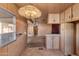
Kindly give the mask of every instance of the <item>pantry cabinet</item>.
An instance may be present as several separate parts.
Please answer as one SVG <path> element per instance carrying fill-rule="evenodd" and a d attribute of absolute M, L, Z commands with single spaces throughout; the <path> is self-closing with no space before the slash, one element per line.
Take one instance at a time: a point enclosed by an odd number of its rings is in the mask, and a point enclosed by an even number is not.
<path fill-rule="evenodd" d="M 79 4 L 74 4 L 76 5 L 73 5 L 72 9 L 73 7 L 72 11 L 73 9 L 72 16 L 72 21 L 76 21 L 79 20 Z"/>
<path fill-rule="evenodd" d="M 71 22 L 72 21 L 71 16 L 71 11 L 72 13 L 71 8 L 72 7 L 68 8 L 65 10 L 65 22 Z"/>
<path fill-rule="evenodd" d="M 59 24 L 60 22 L 59 18 L 59 14 L 48 14 L 48 24 Z"/>
<path fill-rule="evenodd" d="M 74 31 L 73 24 L 71 23 L 64 23 L 62 24 L 61 25 L 61 50 L 63 51 L 64 55 L 72 55 L 73 53 L 73 39 Z"/>

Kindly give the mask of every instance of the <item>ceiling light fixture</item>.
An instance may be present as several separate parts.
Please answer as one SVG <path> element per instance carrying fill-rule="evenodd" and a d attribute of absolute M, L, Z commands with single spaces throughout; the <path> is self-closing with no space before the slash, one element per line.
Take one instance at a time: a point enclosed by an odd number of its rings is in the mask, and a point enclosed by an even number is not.
<path fill-rule="evenodd" d="M 22 16 L 27 18 L 28 19 L 35 19 L 40 17 L 41 15 L 41 11 L 35 7 L 31 5 L 26 5 L 28 6 L 25 6 L 19 9 L 19 14 Z"/>
<path fill-rule="evenodd" d="M 31 5 L 27 5 L 19 9 L 19 11 L 18 11 L 20 15 L 26 18 L 28 19 L 26 20 L 30 20 L 33 24 L 34 28 L 34 35 L 37 35 L 38 29 L 37 25 L 38 27 L 37 23 L 39 22 L 36 21 L 38 17 L 39 18 L 41 15 L 41 11 L 37 8 Z"/>

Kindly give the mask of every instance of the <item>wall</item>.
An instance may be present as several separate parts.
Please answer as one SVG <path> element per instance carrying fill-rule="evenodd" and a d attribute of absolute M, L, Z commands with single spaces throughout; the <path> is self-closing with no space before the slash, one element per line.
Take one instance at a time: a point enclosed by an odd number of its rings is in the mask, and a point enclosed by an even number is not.
<path fill-rule="evenodd" d="M 20 55 L 24 48 L 25 48 L 26 44 L 26 35 L 24 34 L 22 35 L 18 37 L 17 37 L 16 41 L 13 42 L 9 44 L 2 48 L 0 48 L 0 55 L 8 55 L 11 56 L 9 55 L 15 56 L 13 55 L 17 56 L 15 55 Z M 0 4 L 0 7 L 5 9 L 15 14 L 16 18 L 16 31 L 19 32 L 23 33 L 26 32 L 27 28 L 27 24 L 22 20 L 25 20 L 18 15 L 18 10 L 15 4 Z"/>
<path fill-rule="evenodd" d="M 26 45 L 26 35 L 24 34 L 22 35 L 18 37 L 17 37 L 16 41 L 8 45 L 8 55 L 17 55 L 21 54 L 21 53 L 25 47 Z M 17 22 L 16 25 L 17 30 L 16 28 L 17 32 L 23 33 L 26 32 L 26 26 L 25 22 L 23 22 L 18 19 L 16 22 Z"/>
<path fill-rule="evenodd" d="M 38 36 L 45 36 L 46 34 L 50 34 L 52 31 L 52 25 L 41 23 L 40 23 L 38 27 Z"/>
<path fill-rule="evenodd" d="M 47 24 L 43 23 L 39 23 L 38 28 L 38 36 L 45 36 L 46 34 L 50 34 L 52 31 L 52 25 Z M 28 26 L 28 32 L 30 35 L 31 37 L 33 34 L 33 25 L 31 24 L 29 25 Z"/>
<path fill-rule="evenodd" d="M 20 36 L 17 36 L 17 37 L 16 41 L 13 42 L 2 48 L 0 48 L 0 55 L 20 55 L 24 48 L 25 48 L 26 44 L 26 35 L 24 34 Z M 16 21 L 16 30 L 19 34 L 19 32 L 22 33 L 26 32 L 26 23 L 18 19 Z M 19 50 L 18 51 L 18 49 L 19 49 Z"/>

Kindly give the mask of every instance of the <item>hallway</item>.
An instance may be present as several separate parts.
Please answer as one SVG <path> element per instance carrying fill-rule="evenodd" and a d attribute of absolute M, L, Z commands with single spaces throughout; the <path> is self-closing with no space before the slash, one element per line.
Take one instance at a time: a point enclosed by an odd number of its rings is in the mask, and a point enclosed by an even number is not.
<path fill-rule="evenodd" d="M 64 56 L 64 54 L 59 50 L 48 50 L 43 47 L 33 47 L 31 48 L 26 48 L 23 52 L 21 56 Z"/>

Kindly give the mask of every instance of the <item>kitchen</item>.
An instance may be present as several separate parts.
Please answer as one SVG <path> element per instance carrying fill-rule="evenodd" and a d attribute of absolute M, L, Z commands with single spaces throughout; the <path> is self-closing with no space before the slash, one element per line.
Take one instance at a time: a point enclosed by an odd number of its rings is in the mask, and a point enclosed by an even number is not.
<path fill-rule="evenodd" d="M 3 45 L 5 46 L 1 45 L 1 41 L 0 42 L 0 46 L 1 46 L 0 51 L 0 55 L 21 55 L 21 53 L 22 53 L 24 49 L 30 48 L 39 47 L 38 50 L 42 50 L 46 49 L 46 51 L 49 50 L 53 50 L 51 51 L 57 50 L 63 53 L 62 55 L 79 55 L 79 29 L 78 31 L 79 25 L 79 4 L 75 3 L 69 3 L 71 4 L 63 3 L 54 3 L 56 4 L 52 3 L 46 4 L 45 3 L 41 4 L 41 3 L 36 4 L 36 3 L 31 4 L 27 3 L 28 4 L 24 3 L 23 4 L 19 3 L 21 4 L 15 3 L 17 4 L 11 4 L 8 3 L 4 4 L 0 4 L 1 9 L 0 10 L 3 9 L 3 14 L 5 14 L 5 17 L 4 16 L 0 18 L 1 19 L 0 21 L 1 22 L 4 22 L 1 20 L 3 20 L 2 18 L 12 18 L 7 20 L 7 21 L 14 20 L 12 21 L 14 25 L 11 26 L 13 26 L 13 30 L 14 34 L 12 37 L 14 36 L 14 39 L 12 40 L 10 35 L 11 42 L 10 42 L 6 45 L 7 44 Z M 20 8 L 24 7 L 23 8 L 28 6 L 28 5 L 32 6 L 38 9 L 42 13 L 37 13 L 42 15 L 40 16 L 42 17 L 39 17 L 36 21 L 36 26 L 37 24 L 36 30 L 33 26 L 35 23 L 34 24 L 30 22 L 30 19 L 27 19 L 29 17 L 26 18 L 22 16 L 23 14 L 24 16 L 26 15 L 22 13 L 25 11 L 21 11 L 21 13 L 17 12 L 21 9 Z M 2 30 L 0 29 L 0 34 L 2 34 L 1 32 Z M 2 40 L 3 41 L 3 39 L 1 39 L 1 36 L 0 36 L 0 40 Z M 7 41 L 9 40 L 5 38 Z M 2 12 L 1 10 L 0 13 Z M 6 23 L 5 19 L 4 20 Z M 1 23 L 0 24 L 0 26 L 1 26 Z M 5 29 L 7 29 L 6 27 Z M 35 32 L 35 36 L 34 34 Z M 7 37 L 9 37 L 8 35 Z M 27 53 L 26 51 L 25 53 Z M 0 28 L 3 28 L 1 27 Z M 38 54 L 39 56 L 39 53 Z"/>

